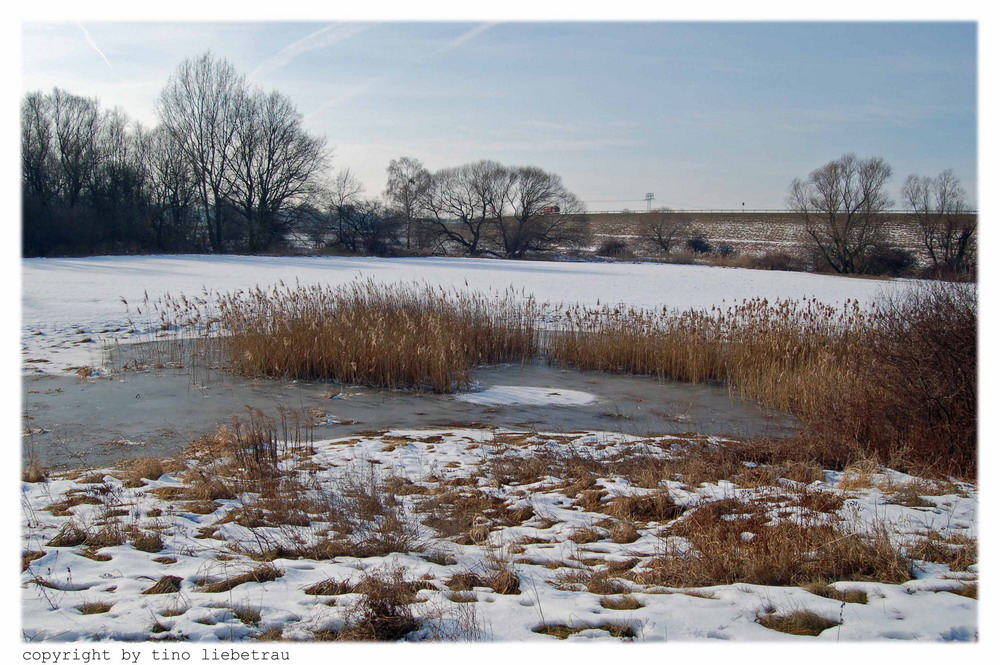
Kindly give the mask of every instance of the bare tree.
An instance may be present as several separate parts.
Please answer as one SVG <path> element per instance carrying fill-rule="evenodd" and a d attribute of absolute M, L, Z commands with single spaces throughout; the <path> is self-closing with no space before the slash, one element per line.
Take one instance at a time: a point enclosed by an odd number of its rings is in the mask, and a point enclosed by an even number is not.
<path fill-rule="evenodd" d="M 936 271 L 946 271 L 955 273 L 968 272 L 972 267 L 974 252 L 974 238 L 977 224 L 976 215 L 969 213 L 966 193 L 952 171 L 947 169 L 934 178 L 911 175 L 905 181 L 902 194 L 921 230 L 923 243 L 932 267 Z"/>
<path fill-rule="evenodd" d="M 193 210 L 197 193 L 194 177 L 186 162 L 175 159 L 178 149 L 171 134 L 161 126 L 141 136 L 141 153 L 148 174 L 147 189 L 150 207 L 149 218 L 155 247 L 162 251 L 184 247 L 189 240 L 194 222 Z"/>
<path fill-rule="evenodd" d="M 487 188 L 488 208 L 494 224 L 501 251 L 507 258 L 520 258 L 530 251 L 546 251 L 561 245 L 579 246 L 587 236 L 587 226 L 583 217 L 577 214 L 583 211 L 583 205 L 563 184 L 559 176 L 537 167 L 500 167 L 489 172 L 490 187 Z"/>
<path fill-rule="evenodd" d="M 248 249 L 253 252 L 265 249 L 290 228 L 296 209 L 315 188 L 317 172 L 325 165 L 326 155 L 323 139 L 311 136 L 301 127 L 301 116 L 288 98 L 276 92 L 265 94 L 259 90 L 243 95 L 236 117 L 237 128 L 230 161 L 230 168 L 225 171 L 226 198 L 244 218 Z"/>
<path fill-rule="evenodd" d="M 679 241 L 691 232 L 692 224 L 691 216 L 665 208 L 660 210 L 645 214 L 640 218 L 638 231 L 641 237 L 651 248 L 669 255 Z"/>
<path fill-rule="evenodd" d="M 867 256 L 882 240 L 885 234 L 885 211 L 892 203 L 886 193 L 886 184 L 892 173 L 891 167 L 880 157 L 859 160 L 854 154 L 847 154 L 813 171 L 806 180 L 795 179 L 790 187 L 789 206 L 804 223 L 806 231 L 815 243 L 824 260 L 838 273 L 858 273 L 864 270 Z"/>
<path fill-rule="evenodd" d="M 336 208 L 358 202 L 364 192 L 364 186 L 347 167 L 336 172 L 323 187 L 325 194 L 327 207 Z"/>
<path fill-rule="evenodd" d="M 418 229 L 419 206 L 422 198 L 430 186 L 431 174 L 418 159 L 404 156 L 390 161 L 387 171 L 388 177 L 385 196 L 402 219 L 405 226 L 405 245 L 408 250 L 414 245 L 422 247 L 426 240 Z"/>
<path fill-rule="evenodd" d="M 245 79 L 226 61 L 206 53 L 196 58 L 185 60 L 171 76 L 158 101 L 157 110 L 161 123 L 170 133 L 176 145 L 192 170 L 198 190 L 198 196 L 213 252 L 224 252 L 226 247 L 225 226 L 226 202 L 232 192 L 232 160 L 247 96 Z"/>
<path fill-rule="evenodd" d="M 26 206 L 31 202 L 47 208 L 56 193 L 54 131 L 51 120 L 51 105 L 48 97 L 40 91 L 26 94 L 22 104 L 21 115 L 22 128 L 21 139 L 22 183 Z"/>
<path fill-rule="evenodd" d="M 56 151 L 59 166 L 61 194 L 67 206 L 72 208 L 77 205 L 89 179 L 93 176 L 101 158 L 97 143 L 101 125 L 102 116 L 96 100 L 73 95 L 56 88 L 50 99 Z"/>
<path fill-rule="evenodd" d="M 362 253 L 380 255 L 392 255 L 397 249 L 403 219 L 386 210 L 378 200 L 373 199 L 365 200 L 361 199 L 339 207 L 335 212 L 336 243 L 352 253 Z"/>
<path fill-rule="evenodd" d="M 419 200 L 419 205 L 431 215 L 429 221 L 446 241 L 461 248 L 470 256 L 479 256 L 487 251 L 484 241 L 491 222 L 488 212 L 491 173 L 499 166 L 496 162 L 482 161 L 457 167 L 439 170 L 433 173 L 429 186 Z"/>

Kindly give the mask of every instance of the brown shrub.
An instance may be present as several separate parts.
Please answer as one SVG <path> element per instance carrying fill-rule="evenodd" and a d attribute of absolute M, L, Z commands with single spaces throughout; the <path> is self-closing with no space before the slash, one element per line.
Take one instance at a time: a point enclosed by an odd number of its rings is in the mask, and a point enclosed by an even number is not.
<path fill-rule="evenodd" d="M 414 616 L 409 606 L 415 599 L 413 587 L 404 577 L 402 569 L 387 569 L 373 571 L 367 574 L 355 588 L 362 596 L 346 610 L 344 627 L 337 635 L 337 639 L 352 641 L 397 641 L 421 626 L 419 622 Z"/>

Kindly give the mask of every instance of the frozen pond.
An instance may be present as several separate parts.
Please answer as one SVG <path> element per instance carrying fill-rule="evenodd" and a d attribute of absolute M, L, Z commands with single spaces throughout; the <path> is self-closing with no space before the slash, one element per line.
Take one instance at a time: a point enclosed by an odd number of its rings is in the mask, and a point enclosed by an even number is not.
<path fill-rule="evenodd" d="M 793 418 L 732 397 L 722 387 L 657 381 L 651 378 L 564 369 L 536 363 L 478 368 L 473 374 L 476 385 L 471 393 L 443 395 L 383 390 L 318 381 L 283 381 L 239 378 L 220 370 L 200 368 L 193 374 L 186 369 L 127 372 L 89 379 L 53 374 L 26 375 L 23 380 L 26 444 L 47 467 L 70 467 L 107 464 L 125 457 L 170 455 L 179 451 L 192 439 L 209 433 L 254 406 L 274 416 L 280 406 L 309 413 L 316 423 L 314 435 L 318 440 L 382 429 L 477 425 L 546 431 L 604 430 L 637 435 L 692 432 L 713 435 L 786 435 L 795 429 Z"/>

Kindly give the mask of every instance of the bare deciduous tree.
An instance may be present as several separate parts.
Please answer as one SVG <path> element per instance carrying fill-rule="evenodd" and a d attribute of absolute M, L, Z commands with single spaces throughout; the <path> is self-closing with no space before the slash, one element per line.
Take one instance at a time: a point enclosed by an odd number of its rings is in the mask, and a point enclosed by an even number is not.
<path fill-rule="evenodd" d="M 171 134 L 161 126 L 142 136 L 142 154 L 149 177 L 147 187 L 150 208 L 150 218 L 155 246 L 162 251 L 171 250 L 182 247 L 189 238 L 194 223 L 193 208 L 196 197 L 196 184 L 191 171 L 183 160 L 176 159 L 177 147 Z"/>
<path fill-rule="evenodd" d="M 643 215 L 639 223 L 639 232 L 644 242 L 654 250 L 669 255 L 676 245 L 684 237 L 690 233 L 692 224 L 691 216 L 664 208 L 660 210 Z"/>
<path fill-rule="evenodd" d="M 968 272 L 972 267 L 974 252 L 974 239 L 976 228 L 976 216 L 968 212 L 966 193 L 950 168 L 934 178 L 911 175 L 905 181 L 902 192 L 905 201 L 921 230 L 924 247 L 934 270 L 957 273 Z"/>
<path fill-rule="evenodd" d="M 507 258 L 520 258 L 530 251 L 546 251 L 561 245 L 579 246 L 587 236 L 587 226 L 583 217 L 578 215 L 584 208 L 577 198 L 565 188 L 559 176 L 536 167 L 501 167 L 490 174 L 489 209 L 495 225 L 500 250 Z"/>
<path fill-rule="evenodd" d="M 363 253 L 379 255 L 389 255 L 397 252 L 402 223 L 401 218 L 387 211 L 377 199 L 357 201 L 341 206 L 336 211 L 336 243 L 352 253 Z"/>
<path fill-rule="evenodd" d="M 243 94 L 236 118 L 237 129 L 229 167 L 226 171 L 227 199 L 244 218 L 248 250 L 254 252 L 266 249 L 278 237 L 289 229 L 296 207 L 304 202 L 316 183 L 316 175 L 327 160 L 323 140 L 309 135 L 301 126 L 301 116 L 289 99 L 276 92 L 268 94 L 258 91 Z"/>
<path fill-rule="evenodd" d="M 488 160 L 440 170 L 433 174 L 428 188 L 419 199 L 421 208 L 427 211 L 438 233 L 448 242 L 461 248 L 470 256 L 478 256 L 486 251 L 484 240 L 491 221 L 488 215 L 488 205 L 491 174 L 499 165 Z"/>
<path fill-rule="evenodd" d="M 390 161 L 387 171 L 388 177 L 386 189 L 386 196 L 391 205 L 402 219 L 405 226 L 405 245 L 408 250 L 413 246 L 422 247 L 426 241 L 425 234 L 419 233 L 418 224 L 420 202 L 430 185 L 431 175 L 419 160 L 406 156 Z"/>
<path fill-rule="evenodd" d="M 214 252 L 222 252 L 226 250 L 225 223 L 226 202 L 230 195 L 232 159 L 240 126 L 240 117 L 246 102 L 246 82 L 231 64 L 208 53 L 184 61 L 171 76 L 158 101 L 157 110 L 161 123 L 169 132 L 192 170 L 197 184 L 199 201 L 208 230 L 209 241 Z"/>
<path fill-rule="evenodd" d="M 51 97 L 51 104 L 56 151 L 61 177 L 61 191 L 66 204 L 71 208 L 76 206 L 87 183 L 94 173 L 100 159 L 99 149 L 97 143 L 102 117 L 96 100 L 73 95 L 56 88 Z"/>
<path fill-rule="evenodd" d="M 886 184 L 892 172 L 891 168 L 880 156 L 862 160 L 851 154 L 847 154 L 813 171 L 806 180 L 794 179 L 790 189 L 789 206 L 805 224 L 806 231 L 815 243 L 821 255 L 833 270 L 839 273 L 856 273 L 864 271 L 866 258 L 870 251 L 882 241 L 885 233 L 885 210 L 892 204 L 886 192 Z"/>

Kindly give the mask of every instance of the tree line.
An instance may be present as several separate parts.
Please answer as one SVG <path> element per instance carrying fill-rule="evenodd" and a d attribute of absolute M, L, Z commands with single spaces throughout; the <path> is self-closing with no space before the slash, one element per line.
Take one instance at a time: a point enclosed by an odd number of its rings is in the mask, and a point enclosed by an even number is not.
<path fill-rule="evenodd" d="M 21 108 L 23 255 L 32 256 L 99 253 L 329 251 L 383 255 L 436 253 L 521 258 L 531 253 L 573 250 L 590 245 L 591 232 L 582 203 L 555 174 L 533 166 L 509 166 L 488 159 L 431 172 L 411 156 L 389 162 L 385 191 L 371 198 L 348 168 L 334 171 L 325 139 L 305 131 L 299 111 L 287 96 L 255 87 L 227 61 L 207 53 L 183 61 L 169 78 L 156 103 L 157 125 L 147 129 L 118 109 L 102 109 L 98 101 L 59 90 L 26 93 Z M 880 156 L 862 160 L 849 153 L 792 182 L 787 206 L 801 220 L 812 243 L 812 268 L 842 273 L 883 272 L 908 260 L 903 250 L 892 245 L 888 227 L 890 166 Z M 934 275 L 967 274 L 974 270 L 976 217 L 967 213 L 967 196 L 950 169 L 934 177 L 908 176 L 901 197 L 921 235 L 926 261 Z M 666 256 L 681 245 L 694 254 L 732 250 L 724 243 L 715 248 L 697 229 L 689 216 L 665 210 L 646 215 L 640 227 L 644 243 Z M 597 252 L 615 256 L 625 240 L 611 239 Z"/>
<path fill-rule="evenodd" d="M 28 256 L 81 253 L 184 252 L 266 252 L 293 245 L 360 253 L 441 252 L 520 258 L 526 253 L 582 244 L 587 238 L 586 221 L 575 214 L 583 207 L 557 175 L 536 167 L 509 166 L 486 160 L 430 173 L 417 159 L 405 157 L 390 162 L 385 194 L 367 199 L 360 184 L 348 169 L 330 172 L 331 155 L 323 139 L 304 130 L 301 115 L 287 96 L 255 87 L 229 63 L 208 53 L 182 62 L 162 89 L 156 104 L 157 125 L 150 129 L 130 120 L 123 111 L 102 109 L 98 101 L 59 90 L 27 93 L 22 104 L 22 169 L 23 253 Z"/>
<path fill-rule="evenodd" d="M 919 237 L 921 258 L 899 246 L 891 234 L 889 210 L 896 204 L 889 195 L 890 165 L 881 157 L 860 159 L 853 154 L 846 154 L 812 171 L 807 177 L 794 179 L 789 190 L 788 209 L 802 224 L 808 240 L 802 248 L 808 261 L 779 249 L 753 259 L 751 267 L 792 270 L 814 270 L 844 274 L 880 274 L 899 275 L 913 270 L 921 259 L 925 269 L 920 273 L 926 277 L 963 279 L 975 275 L 977 214 L 971 211 L 967 196 L 952 170 L 948 169 L 933 177 L 908 175 L 901 188 L 903 215 Z M 642 243 L 653 252 L 666 256 L 714 254 L 724 259 L 736 251 L 727 243 L 712 244 L 691 214 L 662 209 L 643 215 L 637 231 Z M 627 255 L 631 249 L 621 239 L 610 239 L 596 251 L 600 254 L 615 256 Z"/>

